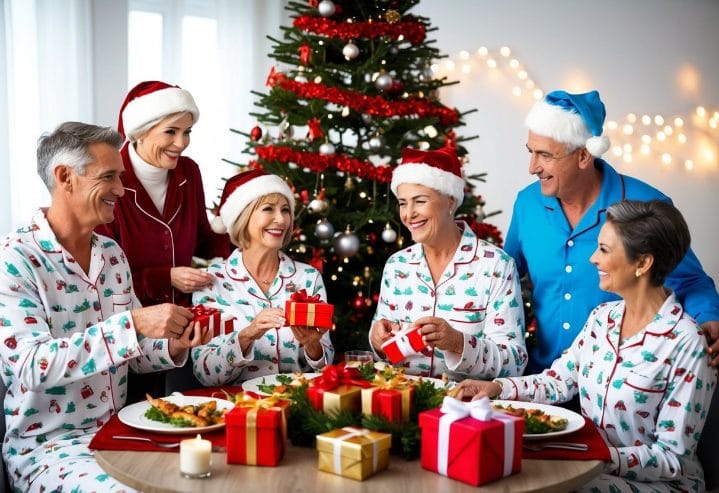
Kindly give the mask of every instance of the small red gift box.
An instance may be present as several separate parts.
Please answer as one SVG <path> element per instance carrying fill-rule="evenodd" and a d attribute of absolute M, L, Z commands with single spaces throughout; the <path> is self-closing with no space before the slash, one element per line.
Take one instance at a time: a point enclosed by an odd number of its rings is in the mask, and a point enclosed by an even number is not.
<path fill-rule="evenodd" d="M 203 305 L 196 305 L 191 308 L 193 315 L 192 323 L 199 321 L 201 328 L 209 327 L 209 329 L 212 333 L 212 337 L 216 337 L 219 335 L 225 335 L 233 332 L 236 318 L 228 314 L 223 313 L 214 308 L 207 307 Z"/>
<path fill-rule="evenodd" d="M 404 375 L 387 380 L 381 375 L 376 375 L 373 387 L 362 389 L 361 393 L 362 403 L 362 413 L 365 415 L 377 415 L 385 417 L 389 422 L 405 422 L 409 421 L 414 395 L 414 385 L 408 381 Z"/>
<path fill-rule="evenodd" d="M 400 362 L 409 355 L 414 354 L 424 349 L 426 345 L 423 340 L 419 325 L 400 331 L 391 339 L 382 344 L 382 350 L 392 364 L 396 364 Z"/>
<path fill-rule="evenodd" d="M 361 408 L 361 389 L 371 387 L 371 383 L 360 378 L 359 369 L 346 367 L 342 364 L 326 366 L 322 371 L 322 375 L 311 380 L 306 394 L 313 408 L 326 414 L 335 414 L 341 411 L 346 410 L 357 413 Z"/>
<path fill-rule="evenodd" d="M 292 294 L 289 300 L 285 304 L 285 315 L 289 325 L 302 326 L 330 329 L 333 327 L 332 317 L 334 310 L 334 306 L 330 304 L 320 302 L 320 295 L 308 296 L 305 290 L 303 289 Z"/>
<path fill-rule="evenodd" d="M 256 399 L 245 394 L 242 400 L 238 401 L 235 407 L 225 415 L 226 430 L 227 464 L 240 464 L 264 466 L 277 466 L 285 453 L 287 411 L 290 401 L 271 397 L 263 399 Z"/>
<path fill-rule="evenodd" d="M 487 398 L 466 403 L 450 397 L 446 397 L 441 408 L 419 413 L 419 425 L 421 429 L 421 467 L 440 474 L 476 486 L 481 485 L 521 471 L 522 438 L 524 430 L 524 419 L 492 410 Z"/>

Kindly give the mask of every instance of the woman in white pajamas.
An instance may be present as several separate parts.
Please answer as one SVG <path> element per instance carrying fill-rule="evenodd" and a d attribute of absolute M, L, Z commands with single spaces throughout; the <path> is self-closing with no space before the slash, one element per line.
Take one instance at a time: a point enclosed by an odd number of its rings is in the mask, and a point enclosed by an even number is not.
<path fill-rule="evenodd" d="M 454 220 L 454 214 L 463 201 L 465 183 L 461 175 L 460 163 L 453 146 L 433 151 L 422 151 L 409 148 L 404 149 L 401 164 L 394 170 L 391 187 L 398 200 L 400 219 L 410 232 L 415 244 L 391 256 L 385 265 L 378 304 L 369 336 L 370 343 L 378 358 L 384 358 L 381 347 L 398 329 L 401 321 L 419 326 L 427 347 L 420 353 L 409 355 L 401 363 L 409 374 L 438 377 L 445 373 L 455 379 L 470 376 L 485 378 L 521 375 L 528 361 L 524 338 L 524 320 L 520 286 L 513 259 L 499 248 L 478 238 L 465 222 Z"/>
<path fill-rule="evenodd" d="M 597 249 L 589 260 L 598 268 L 600 288 L 620 295 L 623 300 L 604 303 L 596 308 L 571 346 L 544 373 L 517 378 L 502 378 L 489 382 L 466 380 L 460 384 L 458 398 L 487 396 L 553 404 L 566 402 L 578 393 L 583 414 L 594 422 L 609 445 L 611 459 L 600 476 L 583 487 L 585 492 L 647 492 L 704 491 L 703 471 L 695 454 L 716 381 L 715 371 L 709 366 L 706 340 L 700 327 L 684 310 L 672 292 L 663 287 L 665 277 L 685 255 L 690 243 L 689 231 L 679 211 L 664 201 L 621 201 L 607 208 L 607 221 L 600 230 Z"/>
<path fill-rule="evenodd" d="M 209 265 L 208 272 L 215 277 L 212 286 L 193 293 L 193 303 L 207 306 L 235 316 L 235 330 L 229 334 L 216 336 L 206 345 L 192 350 L 193 370 L 199 381 L 208 386 L 238 383 L 251 378 L 284 372 L 317 371 L 333 361 L 334 351 L 328 332 L 306 327 L 291 327 L 287 325 L 284 312 L 285 303 L 294 292 L 304 289 L 308 295 L 319 295 L 322 300 L 326 300 L 325 288 L 319 271 L 306 264 L 294 261 L 280 250 L 289 243 L 293 230 L 294 196 L 287 184 L 280 177 L 258 170 L 252 170 L 237 175 L 228 180 L 222 194 L 218 217 L 213 220 L 212 227 L 217 233 L 229 231 L 231 241 L 237 247 L 225 262 Z"/>

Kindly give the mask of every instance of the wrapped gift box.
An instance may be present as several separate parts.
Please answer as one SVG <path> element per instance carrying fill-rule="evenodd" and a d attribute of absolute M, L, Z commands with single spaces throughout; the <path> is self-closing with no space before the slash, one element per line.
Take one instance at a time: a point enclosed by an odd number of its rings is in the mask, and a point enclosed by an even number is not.
<path fill-rule="evenodd" d="M 317 410 L 327 414 L 334 414 L 346 410 L 352 412 L 356 412 L 360 410 L 361 406 L 361 393 L 362 387 L 348 384 L 341 384 L 331 390 L 325 389 L 316 385 L 312 386 L 312 381 L 307 390 L 307 396 L 312 406 Z"/>
<path fill-rule="evenodd" d="M 414 395 L 414 386 L 407 383 L 395 385 L 390 381 L 383 385 L 362 389 L 361 392 L 362 414 L 367 415 L 377 415 L 385 417 L 389 422 L 405 422 L 409 421 Z"/>
<path fill-rule="evenodd" d="M 227 463 L 266 466 L 277 466 L 285 452 L 287 411 L 290 401 L 278 399 L 274 397 L 263 399 L 255 399 L 248 396 L 243 401 L 239 401 L 235 407 L 225 415 L 226 431 Z"/>
<path fill-rule="evenodd" d="M 346 427 L 328 432 L 317 436 L 318 464 L 319 470 L 332 473 L 353 479 L 362 480 L 374 474 L 387 468 L 389 460 L 389 450 L 391 446 L 391 434 L 372 431 L 361 428 Z"/>
<path fill-rule="evenodd" d="M 521 471 L 522 438 L 524 430 L 524 419 L 491 410 L 487 399 L 464 403 L 450 397 L 446 397 L 442 408 L 419 413 L 419 425 L 421 429 L 421 467 L 440 474 L 476 486 L 481 485 Z"/>
<path fill-rule="evenodd" d="M 381 348 L 387 358 L 392 364 L 396 364 L 400 362 L 408 356 L 414 354 L 423 350 L 426 345 L 423 340 L 419 325 L 397 332 L 392 338 L 384 343 Z"/>
<path fill-rule="evenodd" d="M 334 310 L 334 306 L 327 303 L 320 302 L 319 295 L 311 296 L 307 296 L 303 289 L 292 294 L 290 300 L 285 302 L 285 316 L 290 326 L 303 326 L 327 329 L 332 329 L 333 325 L 332 318 Z"/>
<path fill-rule="evenodd" d="M 223 313 L 214 308 L 207 307 L 203 305 L 196 305 L 191 308 L 193 315 L 192 323 L 199 321 L 201 328 L 209 327 L 209 329 L 212 333 L 212 337 L 216 337 L 219 335 L 225 335 L 233 332 L 234 328 L 235 317 L 229 314 Z"/>

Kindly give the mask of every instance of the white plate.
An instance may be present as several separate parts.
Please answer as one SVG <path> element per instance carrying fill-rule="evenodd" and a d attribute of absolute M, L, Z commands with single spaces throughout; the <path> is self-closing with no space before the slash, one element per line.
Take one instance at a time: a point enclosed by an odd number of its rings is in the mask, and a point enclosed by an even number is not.
<path fill-rule="evenodd" d="M 580 429 L 584 426 L 585 422 L 584 418 L 579 414 L 567 409 L 561 407 L 549 405 L 530 402 L 503 400 L 494 400 L 490 403 L 505 406 L 511 405 L 516 408 L 538 409 L 549 415 L 567 419 L 568 421 L 567 426 L 564 430 L 540 434 L 523 434 L 524 439 L 528 439 L 532 440 L 537 439 L 551 438 L 572 433 Z"/>
<path fill-rule="evenodd" d="M 143 401 L 132 404 L 121 409 L 118 414 L 120 421 L 129 426 L 139 429 L 158 433 L 175 434 L 182 434 L 203 432 L 218 429 L 224 427 L 225 423 L 220 423 L 204 427 L 178 427 L 167 423 L 151 420 L 145 416 L 145 413 L 151 406 L 148 401 Z M 179 406 L 194 405 L 198 405 L 211 400 L 217 401 L 217 409 L 233 409 L 234 403 L 226 400 L 207 397 L 172 395 L 161 399 L 174 403 Z"/>
<path fill-rule="evenodd" d="M 281 383 L 277 380 L 278 374 L 274 374 L 253 378 L 242 383 L 242 389 L 245 391 L 249 391 L 261 395 L 270 395 L 259 390 L 259 385 L 281 385 Z M 303 373 L 304 377 L 308 379 L 312 379 L 321 375 L 321 373 Z M 283 374 L 291 377 L 295 374 L 292 373 Z"/>

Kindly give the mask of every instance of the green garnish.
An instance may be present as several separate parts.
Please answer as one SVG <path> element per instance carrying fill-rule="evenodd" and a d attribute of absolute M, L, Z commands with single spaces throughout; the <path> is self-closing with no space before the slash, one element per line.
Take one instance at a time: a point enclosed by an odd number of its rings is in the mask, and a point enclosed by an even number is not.
<path fill-rule="evenodd" d="M 145 417 L 151 420 L 166 423 L 178 427 L 193 427 L 193 424 L 187 420 L 183 419 L 176 418 L 172 418 L 166 415 L 154 406 L 150 406 L 145 413 Z"/>

